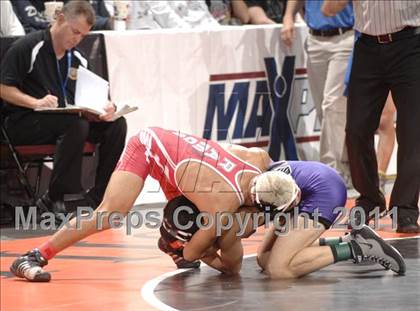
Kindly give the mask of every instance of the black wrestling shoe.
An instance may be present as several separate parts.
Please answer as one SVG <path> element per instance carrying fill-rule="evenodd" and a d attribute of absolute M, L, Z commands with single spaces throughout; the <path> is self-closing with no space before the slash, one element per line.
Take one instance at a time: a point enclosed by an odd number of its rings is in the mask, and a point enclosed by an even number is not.
<path fill-rule="evenodd" d="M 345 237 L 349 240 L 353 256 L 355 263 L 361 263 L 367 261 L 377 262 L 387 269 L 389 269 L 402 276 L 406 270 L 406 266 L 403 258 L 399 251 L 382 239 L 374 230 L 365 225 L 360 229 L 353 229 L 349 236 Z"/>
<path fill-rule="evenodd" d="M 172 259 L 176 265 L 178 269 L 197 268 L 199 268 L 201 263 L 198 261 L 191 262 L 186 260 L 182 257 L 182 249 L 175 249 L 170 246 L 168 242 L 166 242 L 163 238 L 159 238 L 158 242 L 158 246 L 161 251 L 169 255 Z"/>
<path fill-rule="evenodd" d="M 64 201 L 62 200 L 53 201 L 50 197 L 48 191 L 40 198 L 39 198 L 36 204 L 39 209 L 44 212 L 50 212 L 56 214 L 66 214 L 68 213 L 65 206 Z"/>
<path fill-rule="evenodd" d="M 396 231 L 398 233 L 403 233 L 407 234 L 420 233 L 420 226 L 416 223 L 414 224 L 398 224 Z"/>
<path fill-rule="evenodd" d="M 70 214 L 72 214 L 67 208 L 63 200 L 54 201 L 50 198 L 48 190 L 36 203 L 41 221 L 45 219 L 49 219 L 51 212 L 54 216 L 54 224 L 56 228 L 61 225 L 65 222 L 72 218 L 74 215 L 69 218 L 65 218 Z"/>
<path fill-rule="evenodd" d="M 75 195 L 70 199 L 66 198 L 65 204 L 66 206 L 66 210 L 71 213 L 76 214 L 79 208 L 81 208 L 86 209 L 86 213 L 88 210 L 93 212 L 95 210 L 96 210 L 99 205 L 98 201 L 95 199 L 93 197 L 88 191 L 77 195 Z"/>
<path fill-rule="evenodd" d="M 29 281 L 34 282 L 46 282 L 50 281 L 51 277 L 50 273 L 43 270 L 42 267 L 48 264 L 48 261 L 43 257 L 38 249 L 34 249 L 16 259 L 12 264 L 10 270 L 15 276 L 20 278 L 24 278 Z"/>
<path fill-rule="evenodd" d="M 418 223 L 417 222 L 417 217 L 399 217 L 396 232 L 399 233 L 408 233 L 406 234 L 415 233 L 420 233 L 420 227 Z"/>

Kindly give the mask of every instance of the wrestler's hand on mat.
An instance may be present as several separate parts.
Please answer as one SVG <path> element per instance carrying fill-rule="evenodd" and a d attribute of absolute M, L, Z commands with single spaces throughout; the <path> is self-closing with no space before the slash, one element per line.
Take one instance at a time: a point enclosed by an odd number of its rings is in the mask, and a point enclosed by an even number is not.
<path fill-rule="evenodd" d="M 168 241 L 161 237 L 159 241 L 160 245 L 163 245 L 163 247 L 166 251 L 166 253 L 171 253 L 177 256 L 182 257 L 183 255 L 184 243 L 178 240 L 172 241 Z"/>
<path fill-rule="evenodd" d="M 210 247 L 202 254 L 201 258 L 210 257 L 211 257 L 218 253 L 217 252 L 219 249 L 220 248 L 215 245 L 214 245 Z"/>
<path fill-rule="evenodd" d="M 178 240 L 177 240 L 170 242 L 166 240 L 162 237 L 160 237 L 158 242 L 158 246 L 161 251 L 167 254 L 171 257 L 178 268 L 198 268 L 200 265 L 200 261 L 197 261 L 191 262 L 184 259 L 183 256 L 184 243 Z"/>
<path fill-rule="evenodd" d="M 222 253 L 218 253 L 219 248 L 217 247 L 212 247 L 208 249 L 207 250 L 201 258 L 201 260 L 209 266 L 225 274 L 232 275 L 236 274 L 238 273 L 240 269 L 240 264 L 239 267 L 236 263 L 233 265 L 228 262 L 222 258 L 223 254 Z"/>
<path fill-rule="evenodd" d="M 223 273 L 227 273 L 228 272 L 227 270 L 222 263 L 220 255 L 217 253 L 217 249 L 210 249 L 208 250 L 207 250 L 201 259 L 204 263 L 213 268 Z"/>

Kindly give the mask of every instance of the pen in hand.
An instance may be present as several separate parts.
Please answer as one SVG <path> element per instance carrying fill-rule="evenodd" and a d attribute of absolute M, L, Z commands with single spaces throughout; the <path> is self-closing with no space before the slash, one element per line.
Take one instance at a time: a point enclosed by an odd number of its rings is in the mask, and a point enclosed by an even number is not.
<path fill-rule="evenodd" d="M 58 107 L 58 99 L 56 96 L 52 95 L 49 89 L 46 89 L 47 94 L 42 98 L 37 100 L 36 105 L 37 108 L 54 108 Z"/>

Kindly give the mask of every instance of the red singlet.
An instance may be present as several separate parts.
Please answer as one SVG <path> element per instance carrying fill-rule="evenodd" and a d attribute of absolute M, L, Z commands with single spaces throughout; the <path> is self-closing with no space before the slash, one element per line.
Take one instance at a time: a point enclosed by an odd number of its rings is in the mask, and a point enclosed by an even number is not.
<path fill-rule="evenodd" d="M 168 200 L 184 194 L 179 188 L 175 177 L 177 169 L 184 163 L 197 162 L 210 168 L 225 180 L 232 188 L 236 194 L 241 205 L 245 202 L 240 186 L 240 179 L 243 172 L 249 172 L 258 174 L 262 173 L 258 168 L 242 160 L 238 157 L 222 148 L 218 143 L 192 135 L 182 133 L 178 131 L 172 131 L 156 127 L 152 127 L 141 131 L 138 135 L 131 137 L 119 162 L 116 169 L 118 171 L 127 171 L 135 174 L 145 180 L 148 175 L 159 181 L 160 185 Z"/>

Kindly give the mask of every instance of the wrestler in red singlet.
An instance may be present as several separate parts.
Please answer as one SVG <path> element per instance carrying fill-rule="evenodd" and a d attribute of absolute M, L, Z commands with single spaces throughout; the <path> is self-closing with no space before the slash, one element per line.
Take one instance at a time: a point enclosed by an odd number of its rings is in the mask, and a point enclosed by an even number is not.
<path fill-rule="evenodd" d="M 175 176 L 178 168 L 185 163 L 197 162 L 212 169 L 218 174 L 232 187 L 233 190 L 237 195 L 241 206 L 244 201 L 243 195 L 240 186 L 240 179 L 244 172 L 249 172 L 258 174 L 262 173 L 258 168 L 242 160 L 235 155 L 227 151 L 215 142 L 192 135 L 182 133 L 178 131 L 167 130 L 156 127 L 152 127 L 141 131 L 139 134 L 130 138 L 125 151 L 117 166 L 116 170 L 132 172 L 145 180 L 148 175 L 159 181 L 160 185 L 168 200 L 183 194 L 179 188 Z"/>

